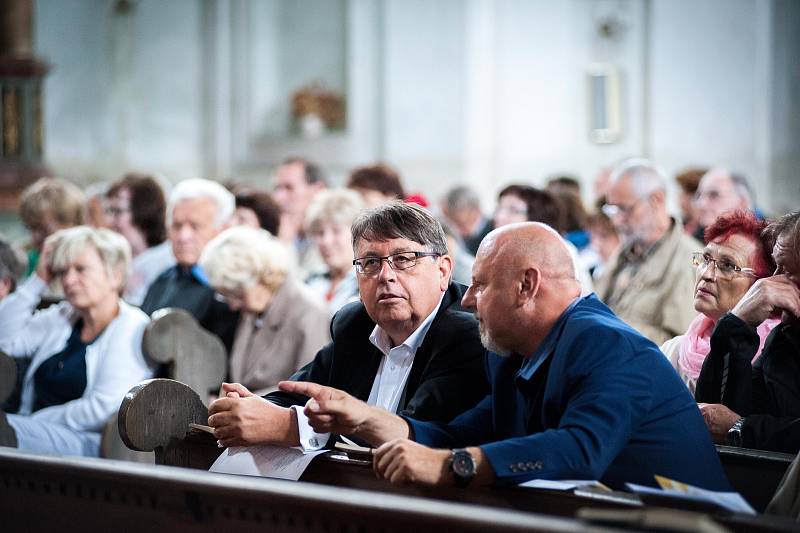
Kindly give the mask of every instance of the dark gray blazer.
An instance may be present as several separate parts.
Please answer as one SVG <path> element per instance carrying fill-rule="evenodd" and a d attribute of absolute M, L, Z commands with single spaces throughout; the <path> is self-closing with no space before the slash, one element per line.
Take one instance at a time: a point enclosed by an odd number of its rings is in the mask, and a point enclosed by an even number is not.
<path fill-rule="evenodd" d="M 466 287 L 452 282 L 443 298 L 440 308 L 415 356 L 411 371 L 398 407 L 398 413 L 417 419 L 446 422 L 477 404 L 489 391 L 484 365 L 484 349 L 481 345 L 477 323 L 473 315 L 461 308 L 460 301 Z M 375 325 L 361 301 L 344 306 L 335 316 L 331 325 L 331 342 L 317 353 L 313 361 L 291 376 L 291 381 L 308 381 L 340 389 L 367 402 L 383 354 L 368 340 Z M 279 391 L 268 394 L 265 398 L 281 406 L 304 405 L 309 398 Z"/>

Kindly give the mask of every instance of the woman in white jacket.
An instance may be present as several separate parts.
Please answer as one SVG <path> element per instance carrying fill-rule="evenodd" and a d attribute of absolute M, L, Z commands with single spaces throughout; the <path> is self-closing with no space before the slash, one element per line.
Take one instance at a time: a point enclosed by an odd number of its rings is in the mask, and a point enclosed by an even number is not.
<path fill-rule="evenodd" d="M 19 413 L 6 415 L 0 410 L 0 441 L 0 445 L 16 445 L 20 448 L 45 453 L 98 456 L 101 430 L 131 386 L 153 375 L 141 352 L 142 334 L 149 319 L 145 313 L 123 302 L 119 296 L 124 288 L 131 257 L 130 246 L 122 236 L 110 230 L 79 226 L 57 232 L 48 238 L 35 273 L 12 294 L 0 302 L 0 349 L 12 357 L 32 358 L 23 380 Z M 51 279 L 61 283 L 67 301 L 35 312 L 40 296 Z"/>

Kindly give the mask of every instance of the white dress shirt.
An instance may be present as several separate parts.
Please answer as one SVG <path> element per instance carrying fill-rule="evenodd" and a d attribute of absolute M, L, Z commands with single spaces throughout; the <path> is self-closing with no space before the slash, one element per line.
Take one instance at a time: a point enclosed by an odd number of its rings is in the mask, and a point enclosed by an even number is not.
<path fill-rule="evenodd" d="M 376 406 L 383 408 L 390 412 L 396 412 L 413 364 L 415 354 L 422 343 L 429 328 L 440 307 L 444 293 L 441 294 L 438 304 L 420 325 L 401 345 L 394 347 L 388 335 L 380 326 L 376 325 L 369 338 L 370 342 L 380 350 L 384 355 L 377 371 L 367 403 Z M 317 433 L 311 428 L 302 406 L 291 406 L 296 412 L 298 423 L 300 446 L 304 451 L 312 451 L 324 447 L 330 437 L 330 433 Z"/>

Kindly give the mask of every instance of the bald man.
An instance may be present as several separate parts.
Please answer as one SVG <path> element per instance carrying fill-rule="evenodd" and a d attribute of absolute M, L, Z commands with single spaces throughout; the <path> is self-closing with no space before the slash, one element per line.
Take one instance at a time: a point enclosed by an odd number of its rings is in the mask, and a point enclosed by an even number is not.
<path fill-rule="evenodd" d="M 699 411 L 685 386 L 655 345 L 620 320 L 592 294 L 582 298 L 568 250 L 556 232 L 541 223 L 521 223 L 494 230 L 481 243 L 473 269 L 473 282 L 461 304 L 477 313 L 482 342 L 489 351 L 486 364 L 492 393 L 470 410 L 446 424 L 422 422 L 381 411 L 334 389 L 303 383 L 281 384 L 282 388 L 300 391 L 313 397 L 305 408 L 314 429 L 349 433 L 379 446 L 374 463 L 377 474 L 396 483 L 469 486 L 519 483 L 533 479 L 597 479 L 614 488 L 623 488 L 625 481 L 654 486 L 659 475 L 712 490 L 730 490 Z"/>

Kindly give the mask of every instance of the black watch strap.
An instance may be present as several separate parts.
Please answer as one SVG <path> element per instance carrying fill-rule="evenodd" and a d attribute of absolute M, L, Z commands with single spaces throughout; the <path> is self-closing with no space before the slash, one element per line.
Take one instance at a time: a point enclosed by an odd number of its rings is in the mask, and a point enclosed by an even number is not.
<path fill-rule="evenodd" d="M 466 487 L 474 477 L 476 472 L 476 465 L 473 457 L 465 448 L 453 449 L 451 453 L 450 470 L 454 476 L 456 486 L 461 487 Z"/>

